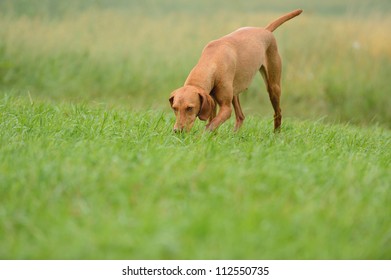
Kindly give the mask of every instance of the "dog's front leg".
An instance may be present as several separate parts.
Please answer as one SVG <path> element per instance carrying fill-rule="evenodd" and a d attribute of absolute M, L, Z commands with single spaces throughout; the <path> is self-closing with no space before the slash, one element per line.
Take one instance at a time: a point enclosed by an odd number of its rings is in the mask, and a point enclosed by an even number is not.
<path fill-rule="evenodd" d="M 207 130 L 208 129 L 212 121 L 216 116 L 217 111 L 217 107 L 216 104 L 212 110 L 211 114 L 208 120 L 208 124 L 206 126 Z"/>
<path fill-rule="evenodd" d="M 233 99 L 233 87 L 226 84 L 221 84 L 220 86 L 215 88 L 214 96 L 215 102 L 219 105 L 220 109 L 215 118 L 213 118 L 207 126 L 206 129 L 210 131 L 214 131 L 216 129 L 223 123 L 230 118 L 232 112 L 232 108 L 231 106 Z"/>
<path fill-rule="evenodd" d="M 235 95 L 237 96 L 234 96 L 232 104 L 233 104 L 234 109 L 236 117 L 235 129 L 233 130 L 238 131 L 241 126 L 242 125 L 245 118 L 245 117 L 242 111 L 239 99 L 239 96 Z"/>
<path fill-rule="evenodd" d="M 230 118 L 232 110 L 231 105 L 231 103 L 227 103 L 229 104 L 222 104 L 220 105 L 220 109 L 216 117 L 212 120 L 210 122 L 206 127 L 206 129 L 210 131 L 214 131 L 216 129 L 224 122 L 228 119 Z"/>

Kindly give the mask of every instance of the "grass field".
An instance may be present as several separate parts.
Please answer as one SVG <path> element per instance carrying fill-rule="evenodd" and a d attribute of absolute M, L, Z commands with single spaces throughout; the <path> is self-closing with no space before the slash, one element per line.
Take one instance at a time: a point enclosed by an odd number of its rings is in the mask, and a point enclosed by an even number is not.
<path fill-rule="evenodd" d="M 38 1 L 0 1 L 0 259 L 391 259 L 391 94 L 390 1 L 306 1 L 270 3 L 266 1 L 141 1 Z M 264 25 L 281 14 L 296 8 L 305 8 L 305 13 L 275 31 L 284 63 L 282 104 L 284 116 L 282 130 L 277 135 L 272 132 L 272 111 L 262 79 L 258 76 L 241 99 L 247 119 L 239 133 L 233 133 L 233 119 L 222 126 L 217 133 L 203 133 L 203 123 L 198 122 L 191 133 L 177 135 L 170 132 L 175 119 L 168 106 L 169 93 L 181 85 L 207 42 L 244 25 Z"/>
<path fill-rule="evenodd" d="M 148 111 L 140 113 L 82 105 L 57 105 L 35 104 L 9 97 L 1 100 L 1 165 L 1 194 L 0 219 L 2 230 L 0 257 L 5 258 L 169 258 L 199 258 L 204 259 L 227 258 L 391 258 L 391 233 L 389 217 L 391 210 L 390 181 L 391 147 L 390 132 L 379 128 L 361 129 L 343 125 L 327 125 L 322 122 L 301 122 L 287 120 L 280 135 L 272 133 L 272 123 L 258 118 L 250 118 L 244 129 L 235 135 L 227 124 L 216 134 L 203 134 L 199 125 L 191 135 L 173 135 L 170 131 L 174 119 L 163 112 Z"/>

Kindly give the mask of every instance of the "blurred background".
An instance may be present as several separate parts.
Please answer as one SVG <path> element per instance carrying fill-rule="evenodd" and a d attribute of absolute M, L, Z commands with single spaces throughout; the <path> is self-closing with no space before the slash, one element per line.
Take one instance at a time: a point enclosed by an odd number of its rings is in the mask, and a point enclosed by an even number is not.
<path fill-rule="evenodd" d="M 173 0 L 94 0 L 0 0 L 0 94 L 25 96 L 46 102 L 85 102 L 89 104 L 105 104 L 111 107 L 124 107 L 130 110 L 156 109 L 169 112 L 168 96 L 172 90 L 182 86 L 189 72 L 196 63 L 205 44 L 243 26 L 263 26 L 283 14 L 297 8 L 303 8 L 305 13 L 286 23 L 274 32 L 277 39 L 283 61 L 282 106 L 284 116 L 301 119 L 325 119 L 332 122 L 346 122 L 362 126 L 376 125 L 391 129 L 391 0 L 322 1 L 288 0 L 275 1 L 255 0 L 238 1 L 234 0 L 199 1 Z M 258 115 L 269 118 L 274 114 L 262 79 L 258 74 L 248 91 L 240 97 L 245 115 Z"/>

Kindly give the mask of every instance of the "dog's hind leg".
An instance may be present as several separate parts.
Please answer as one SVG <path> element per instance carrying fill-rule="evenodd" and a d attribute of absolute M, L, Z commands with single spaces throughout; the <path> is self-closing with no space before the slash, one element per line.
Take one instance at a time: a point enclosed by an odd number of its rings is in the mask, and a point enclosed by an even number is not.
<path fill-rule="evenodd" d="M 265 81 L 270 100 L 274 110 L 274 131 L 278 131 L 281 125 L 282 117 L 280 105 L 281 89 L 281 72 L 282 66 L 281 59 L 278 53 L 276 46 L 270 46 L 267 52 L 266 64 L 261 67 L 260 71 Z"/>

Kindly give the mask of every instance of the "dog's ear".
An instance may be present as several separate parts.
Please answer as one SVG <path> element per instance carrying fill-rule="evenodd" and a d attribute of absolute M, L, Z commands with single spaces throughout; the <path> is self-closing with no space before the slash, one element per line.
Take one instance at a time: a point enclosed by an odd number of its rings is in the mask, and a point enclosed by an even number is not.
<path fill-rule="evenodd" d="M 212 113 L 213 108 L 214 106 L 214 102 L 212 98 L 209 94 L 201 93 L 199 93 L 200 99 L 200 110 L 198 116 L 200 120 L 205 121 L 209 118 Z"/>
<path fill-rule="evenodd" d="M 175 90 L 174 92 L 172 92 L 169 98 L 170 106 L 172 107 L 174 99 L 175 94 Z"/>

